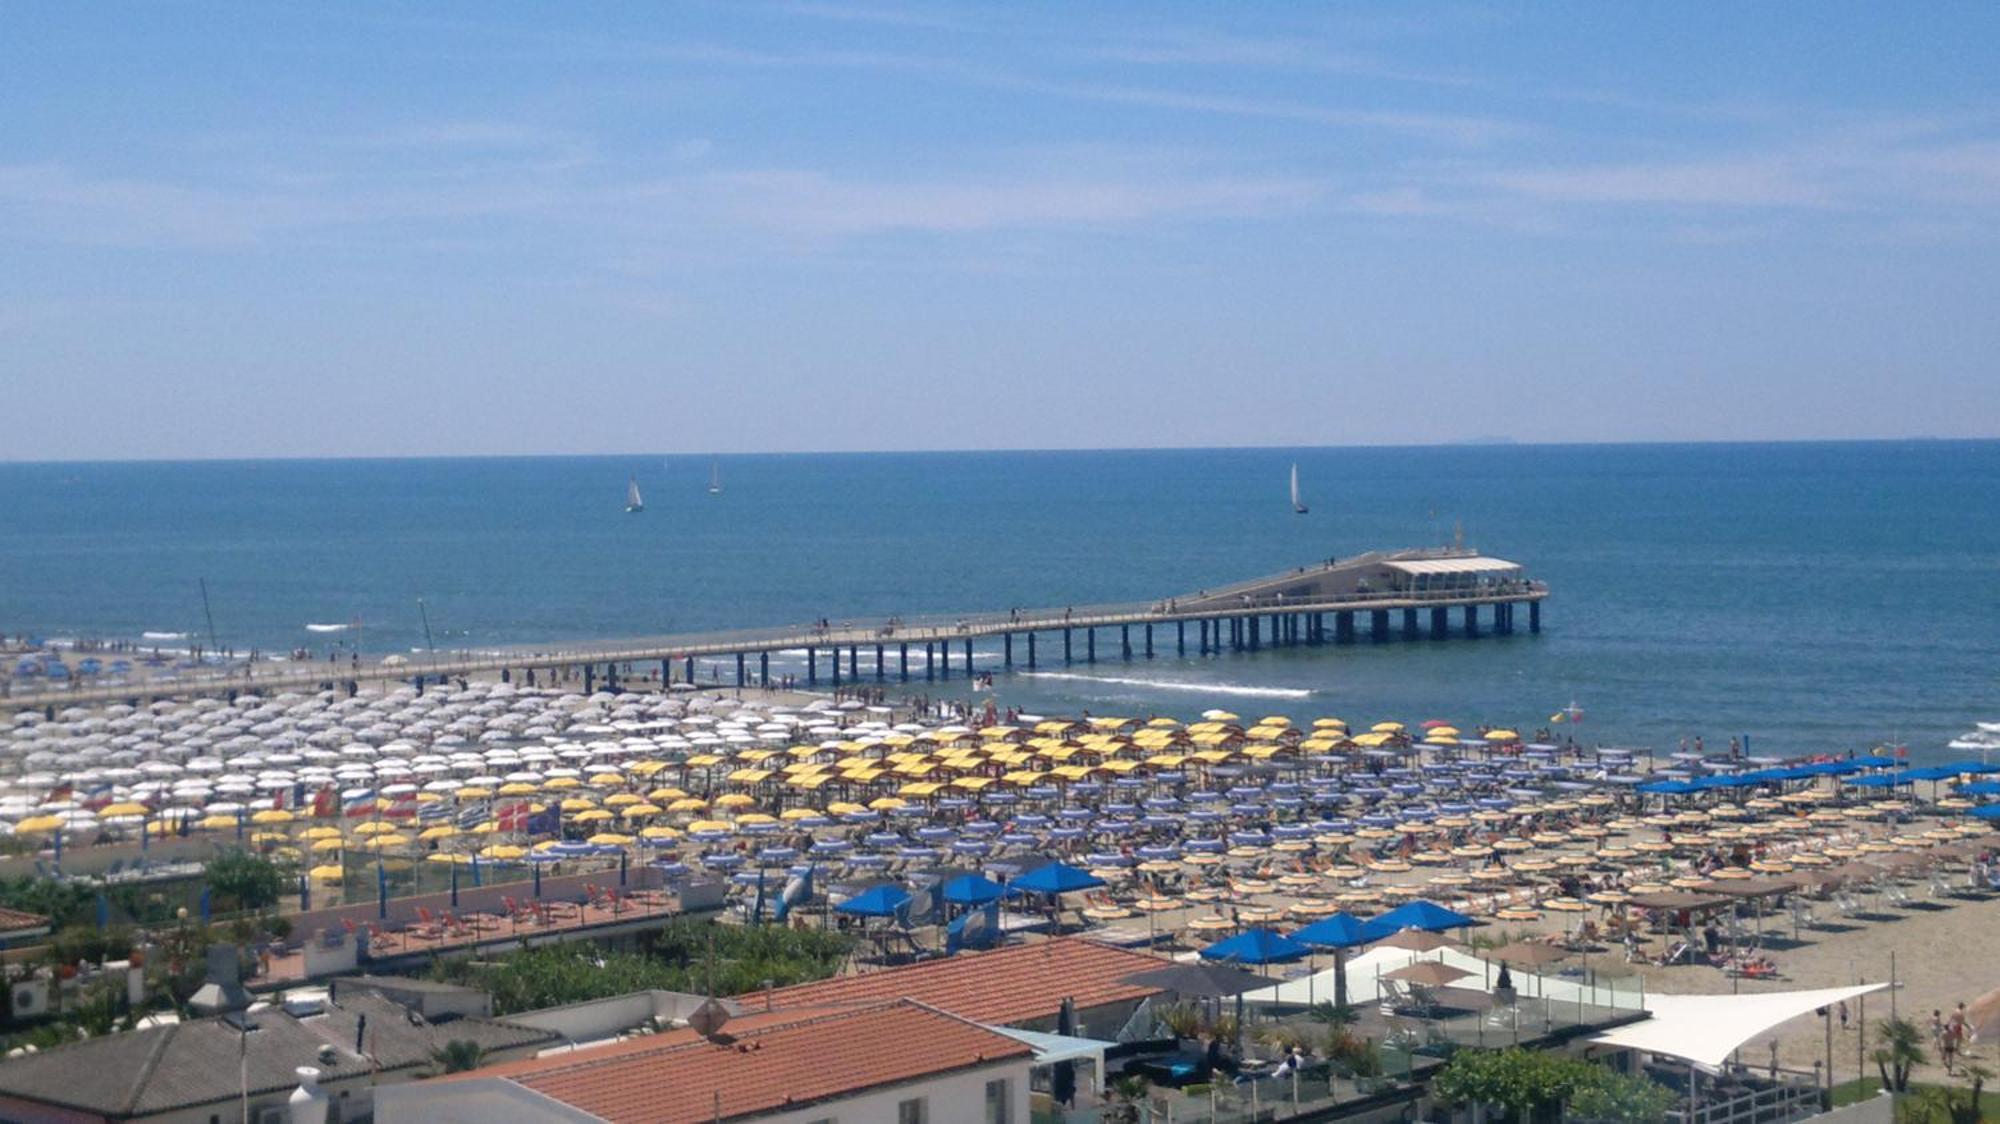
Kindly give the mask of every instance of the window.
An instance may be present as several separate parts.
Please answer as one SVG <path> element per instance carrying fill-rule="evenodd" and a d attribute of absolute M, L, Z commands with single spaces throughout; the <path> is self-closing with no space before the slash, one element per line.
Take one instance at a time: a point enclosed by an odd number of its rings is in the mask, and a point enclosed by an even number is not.
<path fill-rule="evenodd" d="M 927 1098 L 919 1097 L 901 1101 L 898 1106 L 897 1115 L 897 1124 L 928 1124 Z"/>
<path fill-rule="evenodd" d="M 987 1081 L 985 1088 L 985 1124 L 1012 1124 L 1010 1109 L 1011 1082 L 1003 1077 Z"/>

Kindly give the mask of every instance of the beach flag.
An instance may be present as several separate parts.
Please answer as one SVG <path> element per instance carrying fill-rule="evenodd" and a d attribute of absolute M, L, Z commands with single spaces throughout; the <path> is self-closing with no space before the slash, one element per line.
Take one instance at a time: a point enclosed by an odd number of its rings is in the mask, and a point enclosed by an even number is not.
<path fill-rule="evenodd" d="M 367 815 L 375 809 L 375 794 L 372 788 L 357 788 L 348 791 L 341 797 L 343 814 L 349 818 Z"/>
<path fill-rule="evenodd" d="M 522 830 L 528 835 L 555 834 L 560 830 L 560 811 L 554 807 L 541 812 L 529 815 Z"/>
<path fill-rule="evenodd" d="M 420 803 L 417 809 L 417 815 L 420 822 L 428 824 L 450 820 L 454 819 L 454 811 L 451 806 L 440 800 L 427 803 Z"/>
<path fill-rule="evenodd" d="M 490 801 L 478 800 L 461 806 L 457 811 L 456 824 L 460 829 L 468 830 L 479 825 L 487 819 L 491 811 Z"/>
<path fill-rule="evenodd" d="M 329 785 L 322 788 L 314 795 L 312 815 L 317 818 L 327 818 L 335 815 L 338 801 L 338 792 L 333 786 Z"/>
<path fill-rule="evenodd" d="M 499 830 L 505 832 L 519 832 L 525 830 L 528 819 L 531 813 L 531 805 L 525 801 L 516 801 L 495 806 L 494 811 L 495 822 Z"/>

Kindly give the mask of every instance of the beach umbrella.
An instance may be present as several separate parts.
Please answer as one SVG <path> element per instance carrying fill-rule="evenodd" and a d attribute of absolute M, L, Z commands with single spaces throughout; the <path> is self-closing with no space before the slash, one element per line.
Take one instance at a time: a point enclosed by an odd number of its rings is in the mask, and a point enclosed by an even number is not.
<path fill-rule="evenodd" d="M 1268 928 L 1250 928 L 1238 934 L 1201 949 L 1199 955 L 1204 959 L 1256 965 L 1296 961 L 1310 955 L 1312 947 Z"/>
<path fill-rule="evenodd" d="M 979 874 L 964 874 L 946 881 L 940 889 L 941 898 L 946 903 L 958 905 L 979 906 L 998 899 L 1004 895 L 1006 889 L 1000 884 Z"/>
<path fill-rule="evenodd" d="M 1345 976 L 1346 950 L 1367 943 L 1381 935 L 1379 930 L 1371 929 L 1368 923 L 1346 912 L 1340 912 L 1321 919 L 1294 932 L 1293 939 L 1312 946 L 1330 948 L 1334 951 L 1335 985 L 1334 1006 L 1343 1009 L 1347 1006 L 1347 992 Z"/>
<path fill-rule="evenodd" d="M 1431 931 L 1468 927 L 1475 920 L 1466 915 L 1446 908 L 1428 900 L 1420 899 L 1395 908 L 1373 919 L 1372 922 L 1390 931 L 1407 928 L 1414 928 Z"/>
<path fill-rule="evenodd" d="M 1016 878 L 1008 889 L 1013 894 L 1034 893 L 1060 894 L 1105 886 L 1104 880 L 1089 872 L 1060 862 L 1052 862 Z"/>
<path fill-rule="evenodd" d="M 832 908 L 836 911 L 856 916 L 871 917 L 891 917 L 896 915 L 898 909 L 910 901 L 911 895 L 900 887 L 886 882 L 836 904 Z"/>

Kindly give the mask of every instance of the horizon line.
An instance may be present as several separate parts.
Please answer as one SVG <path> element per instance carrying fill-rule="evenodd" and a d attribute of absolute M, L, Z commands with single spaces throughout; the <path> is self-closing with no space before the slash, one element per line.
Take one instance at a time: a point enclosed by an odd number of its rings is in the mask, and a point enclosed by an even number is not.
<path fill-rule="evenodd" d="M 1047 446 L 972 448 L 935 446 L 892 449 L 780 449 L 730 452 L 698 451 L 463 453 L 171 456 L 118 458 L 86 457 L 31 459 L 0 458 L 0 467 L 78 466 L 89 465 L 271 463 L 565 459 L 600 459 L 801 456 L 816 457 L 953 454 L 974 456 L 1079 453 L 1282 452 L 1341 450 L 1416 450 L 1488 448 L 1501 449 L 1802 446 L 1929 444 L 1983 444 L 2000 442 L 2000 435 L 1965 437 L 1916 435 L 1900 436 L 1729 439 L 1719 440 L 1666 439 L 1530 441 L 1491 437 L 1425 442 L 1354 443 L 1317 445 L 1265 444 L 1205 445 Z"/>

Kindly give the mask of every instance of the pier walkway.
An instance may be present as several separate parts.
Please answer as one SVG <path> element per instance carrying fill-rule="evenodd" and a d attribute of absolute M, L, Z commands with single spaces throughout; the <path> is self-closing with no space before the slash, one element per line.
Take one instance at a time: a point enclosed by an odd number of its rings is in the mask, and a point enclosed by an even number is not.
<path fill-rule="evenodd" d="M 1526 630 L 1539 633 L 1547 585 L 1525 578 L 1518 564 L 1458 547 L 1379 552 L 1328 560 L 1240 583 L 1152 601 L 887 620 L 673 635 L 552 647 L 392 656 L 373 664 L 275 662 L 147 676 L 122 682 L 76 682 L 65 687 L 15 684 L 3 699 L 16 707 L 53 707 L 200 695 L 358 687 L 362 683 L 499 674 L 503 680 L 535 685 L 538 671 L 581 671 L 585 693 L 659 670 L 659 683 L 696 683 L 697 663 L 706 663 L 711 676 L 700 685 L 770 686 L 772 653 L 804 651 L 805 675 L 795 681 L 810 687 L 917 678 L 937 680 L 1011 668 L 1098 661 L 1100 633 L 1108 631 L 1106 659 L 1149 659 L 1167 645 L 1179 656 L 1356 642 L 1363 626 L 1370 642 L 1514 633 L 1517 610 L 1526 607 Z M 975 641 L 996 639 L 1002 650 L 975 667 Z M 911 651 L 921 653 L 913 672 Z"/>

